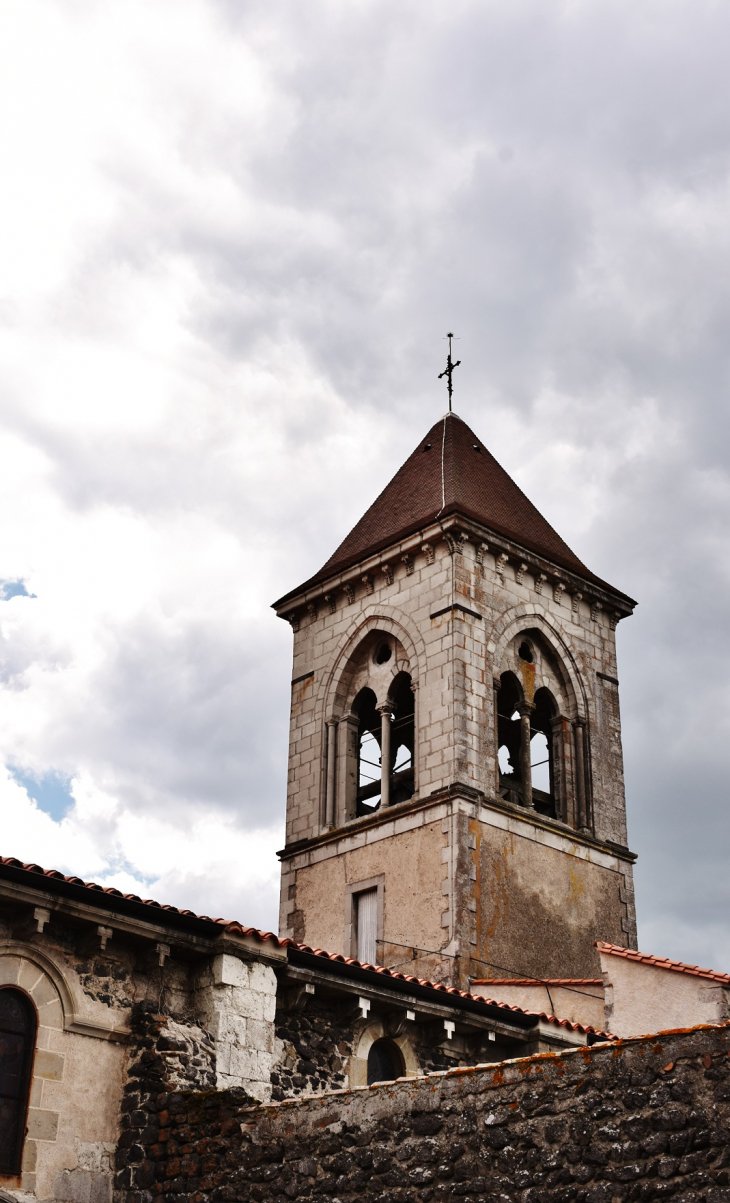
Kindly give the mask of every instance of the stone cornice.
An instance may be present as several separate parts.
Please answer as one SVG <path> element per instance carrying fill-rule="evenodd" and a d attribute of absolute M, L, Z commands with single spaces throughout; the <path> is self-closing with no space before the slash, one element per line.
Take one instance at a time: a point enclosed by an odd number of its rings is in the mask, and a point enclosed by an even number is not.
<path fill-rule="evenodd" d="M 630 864 L 636 861 L 637 855 L 625 847 L 609 841 L 602 841 L 585 832 L 581 832 L 559 821 L 547 818 L 534 811 L 527 812 L 521 807 L 498 797 L 489 797 L 467 785 L 455 783 L 424 798 L 417 797 L 355 820 L 340 827 L 328 830 L 316 836 L 287 845 L 276 853 L 283 862 L 315 849 L 349 839 L 363 831 L 381 826 L 407 814 L 432 808 L 454 801 L 461 801 L 498 812 L 564 838 L 585 849 L 597 851 Z"/>
<path fill-rule="evenodd" d="M 518 583 L 523 584 L 526 572 L 533 576 L 533 588 L 539 595 L 547 587 L 554 600 L 572 607 L 574 612 L 580 599 L 588 605 L 594 622 L 602 612 L 613 629 L 621 618 L 631 615 L 636 604 L 632 599 L 591 576 L 583 577 L 508 539 L 491 531 L 468 518 L 453 514 L 418 530 L 341 571 L 283 598 L 273 606 L 278 616 L 290 622 L 296 631 L 305 616 L 316 618 L 319 606 L 325 605 L 331 614 L 337 608 L 338 599 L 346 605 L 354 602 L 358 594 L 382 594 L 393 584 L 395 569 L 404 562 L 408 573 L 412 572 L 416 555 L 423 555 L 427 565 L 433 564 L 435 544 L 445 543 L 451 555 L 463 555 L 465 542 L 474 545 L 476 562 L 483 564 L 486 551 L 495 556 L 497 578 L 503 580 L 506 566 L 511 563 Z"/>

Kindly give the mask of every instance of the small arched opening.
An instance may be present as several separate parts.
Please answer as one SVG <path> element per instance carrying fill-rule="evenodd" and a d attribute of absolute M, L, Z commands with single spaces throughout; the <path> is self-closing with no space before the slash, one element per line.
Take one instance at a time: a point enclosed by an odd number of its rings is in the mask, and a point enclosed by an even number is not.
<path fill-rule="evenodd" d="M 382 1038 L 377 1040 L 372 1044 L 368 1053 L 367 1064 L 367 1081 L 369 1085 L 385 1081 L 391 1081 L 403 1076 L 405 1069 L 402 1055 L 396 1043 L 388 1038 Z"/>
<path fill-rule="evenodd" d="M 20 1172 L 37 1027 L 36 1011 L 25 993 L 11 987 L 0 988 L 0 1174 L 16 1174 Z"/>

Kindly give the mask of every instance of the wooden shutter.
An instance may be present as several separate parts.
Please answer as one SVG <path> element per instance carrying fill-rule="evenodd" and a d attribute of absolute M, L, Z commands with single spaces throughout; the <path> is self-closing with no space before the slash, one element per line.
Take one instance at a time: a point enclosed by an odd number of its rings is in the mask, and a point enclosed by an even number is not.
<path fill-rule="evenodd" d="M 377 887 L 355 895 L 356 907 L 357 952 L 356 959 L 363 963 L 377 964 Z"/>

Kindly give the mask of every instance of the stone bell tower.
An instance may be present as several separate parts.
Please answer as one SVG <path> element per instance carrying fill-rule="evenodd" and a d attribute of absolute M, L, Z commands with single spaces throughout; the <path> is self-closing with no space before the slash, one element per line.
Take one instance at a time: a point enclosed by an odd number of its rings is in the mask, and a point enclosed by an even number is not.
<path fill-rule="evenodd" d="M 615 638 L 616 625 L 636 604 L 586 568 L 460 418 L 451 412 L 437 422 L 322 569 L 274 605 L 294 630 L 286 847 L 282 851 L 281 931 L 306 944 L 464 988 L 472 976 L 587 977 L 599 972 L 595 939 L 636 947 L 631 854 L 627 846 Z"/>

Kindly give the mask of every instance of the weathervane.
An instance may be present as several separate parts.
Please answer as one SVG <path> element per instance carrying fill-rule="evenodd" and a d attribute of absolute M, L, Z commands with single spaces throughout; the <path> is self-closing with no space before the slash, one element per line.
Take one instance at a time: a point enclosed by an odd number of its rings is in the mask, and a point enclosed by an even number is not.
<path fill-rule="evenodd" d="M 447 378 L 449 402 L 449 412 L 452 412 L 453 374 L 454 369 L 459 366 L 461 361 L 452 362 L 452 339 L 455 337 L 451 331 L 447 335 L 449 346 L 446 369 L 437 377 L 440 379 L 446 376 Z"/>

